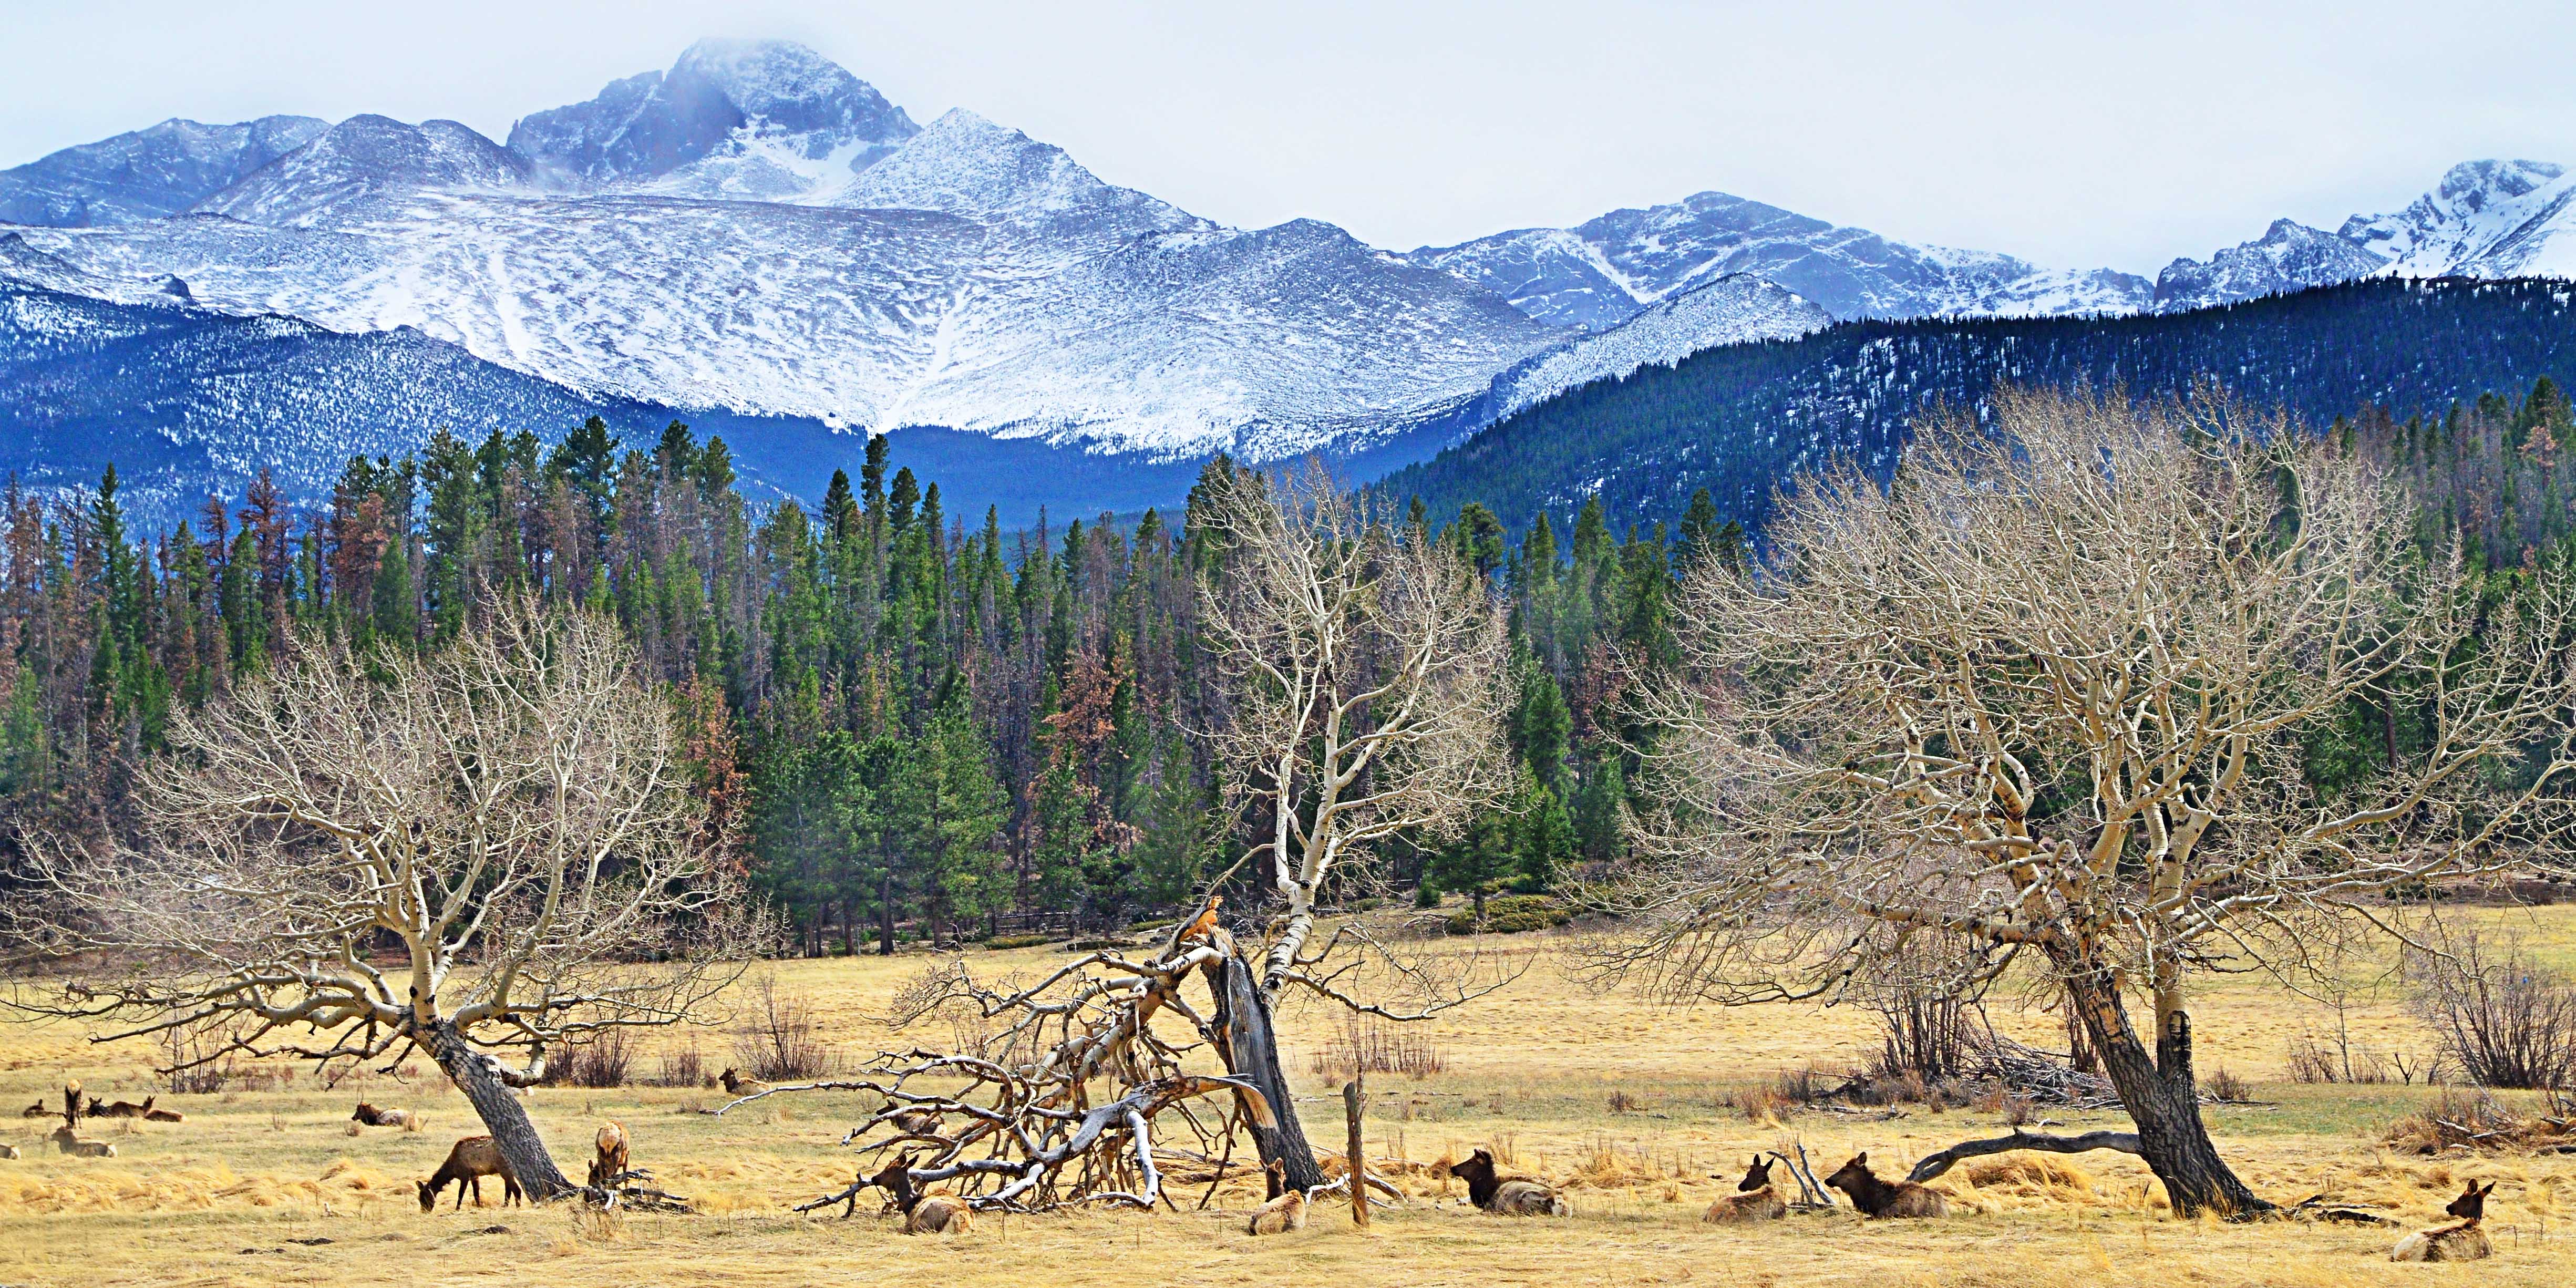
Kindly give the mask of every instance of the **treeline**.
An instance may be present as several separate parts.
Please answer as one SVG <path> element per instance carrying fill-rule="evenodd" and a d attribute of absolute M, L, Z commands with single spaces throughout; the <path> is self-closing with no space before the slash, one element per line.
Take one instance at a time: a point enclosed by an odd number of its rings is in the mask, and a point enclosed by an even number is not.
<path fill-rule="evenodd" d="M 1199 739 L 1225 715 L 1198 643 L 1198 583 L 1217 558 L 1184 511 L 1005 533 L 989 508 L 972 524 L 872 439 L 856 481 L 837 474 L 821 505 L 752 506 L 740 493 L 726 446 L 674 423 L 651 445 L 621 444 L 595 419 L 549 450 L 526 432 L 470 444 L 442 434 L 417 458 L 351 460 L 327 504 L 296 508 L 266 478 L 157 538 L 130 531 L 112 469 L 87 499 L 47 502 L 10 485 L 0 512 L 0 797 L 12 823 L 91 843 L 131 824 L 124 806 L 135 770 L 161 751 L 173 713 L 218 698 L 301 636 L 407 649 L 437 648 L 498 597 L 530 595 L 613 614 L 673 697 L 706 798 L 803 950 L 1110 926 L 1177 905 L 1224 870 L 1262 820 L 1228 815 Z M 1517 538 L 1491 508 L 1466 502 L 1443 537 L 1509 607 L 1515 702 L 1507 721 L 1516 789 L 1454 840 L 1384 846 L 1353 896 L 1411 897 L 1543 890 L 1570 871 L 1620 858 L 1631 831 L 1629 747 L 1653 732 L 1617 726 L 1613 661 L 1668 662 L 1676 585 L 1703 561 L 1740 559 L 1748 536 L 1703 489 L 1674 525 L 1614 529 L 1598 494 L 1559 520 L 1541 508 Z M 2521 396 L 2487 395 L 2429 417 L 2347 417 L 2328 431 L 2381 460 L 2416 491 L 2427 541 L 2455 527 L 2500 589 L 2535 566 L 2576 561 L 2576 420 L 2560 387 L 2544 378 Z M 2410 740 L 2402 711 L 2355 711 L 2343 738 L 2310 750 L 2320 787 Z M 1248 478 L 1222 459 L 1203 472 L 1193 500 Z"/>
<path fill-rule="evenodd" d="M 350 461 L 325 505 L 295 507 L 268 478 L 149 539 L 131 530 L 112 468 L 87 498 L 49 501 L 10 485 L 0 555 L 0 791 L 13 824 L 91 841 L 132 825 L 124 806 L 135 770 L 163 750 L 173 714 L 219 697 L 301 637 L 407 649 L 436 649 L 499 597 L 529 595 L 613 614 L 679 709 L 705 793 L 804 949 L 1109 925 L 1182 902 L 1231 859 L 1240 820 L 1226 816 L 1197 731 L 1222 718 L 1197 642 L 1198 580 L 1211 557 L 1184 513 L 1003 532 L 990 508 L 971 522 L 872 439 L 856 481 L 839 473 L 819 506 L 748 504 L 725 446 L 674 423 L 652 444 L 621 444 L 595 419 L 549 450 L 527 432 L 468 443 L 442 433 L 418 457 Z M 1614 852 L 1626 817 L 1625 779 L 1591 720 L 1608 651 L 1659 640 L 1677 557 L 1657 533 L 1616 540 L 1596 511 L 1576 522 L 1564 550 L 1506 549 L 1489 514 L 1453 528 L 1454 547 L 1518 599 L 1514 741 L 1520 787 L 1513 802 L 1443 849 L 1395 845 L 1373 877 L 1389 895 L 1543 887 L 1569 863 Z M 1244 478 L 1220 459 L 1192 495 Z"/>

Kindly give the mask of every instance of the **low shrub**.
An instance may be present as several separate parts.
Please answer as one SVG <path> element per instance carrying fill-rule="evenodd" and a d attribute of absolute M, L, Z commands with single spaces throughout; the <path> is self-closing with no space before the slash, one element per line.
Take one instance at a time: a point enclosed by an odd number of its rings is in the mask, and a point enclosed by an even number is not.
<path fill-rule="evenodd" d="M 1472 906 L 1457 911 L 1447 918 L 1447 930 L 1454 935 L 1482 933 L 1522 933 L 1565 925 L 1573 919 L 1573 911 L 1554 898 L 1543 895 L 1508 895 L 1486 900 L 1484 917 L 1480 923 Z"/>
<path fill-rule="evenodd" d="M 1054 942 L 1056 937 L 1043 934 L 995 935 L 986 939 L 982 945 L 989 950 L 1002 951 L 1039 947 Z"/>

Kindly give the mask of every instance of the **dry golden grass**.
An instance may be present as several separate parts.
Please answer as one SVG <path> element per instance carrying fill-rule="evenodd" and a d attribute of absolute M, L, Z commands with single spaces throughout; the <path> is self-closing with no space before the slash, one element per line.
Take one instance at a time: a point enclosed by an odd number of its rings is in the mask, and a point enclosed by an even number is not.
<path fill-rule="evenodd" d="M 1874 1042 L 1866 1017 L 1842 1009 L 1670 1010 L 1575 984 L 1537 938 L 1486 942 L 1541 957 L 1507 992 L 1426 1028 L 1446 1067 L 1426 1078 L 1373 1077 L 1369 1148 L 1411 1200 L 1356 1232 L 1342 1204 L 1325 1199 L 1305 1232 L 1254 1240 L 1240 1226 L 1258 1195 L 1248 1184 L 1173 1192 L 1181 1211 L 984 1218 L 965 1240 L 908 1239 L 863 1201 L 858 1219 L 789 1216 L 786 1206 L 845 1184 L 852 1168 L 837 1140 L 874 1098 L 813 1095 L 763 1102 L 719 1120 L 698 1112 L 724 1096 L 696 1089 L 537 1090 L 532 1115 L 575 1173 L 599 1118 L 626 1123 L 638 1163 L 706 1209 L 696 1217 L 585 1214 L 564 1208 L 475 1210 L 420 1213 L 412 1189 L 457 1137 L 480 1131 L 464 1101 L 424 1064 L 405 1077 L 362 1074 L 329 1089 L 302 1073 L 280 1089 L 160 1098 L 188 1122 L 97 1124 L 118 1159 L 64 1159 L 42 1140 L 51 1123 L 0 1121 L 26 1158 L 0 1164 L 0 1285 L 561 1282 L 715 1285 L 937 1280 L 954 1286 L 1212 1284 L 1292 1280 L 1446 1284 L 2199 1284 L 2566 1283 L 2576 1267 L 2576 1156 L 2414 1157 L 2379 1143 L 2387 1124 L 2435 1094 L 2419 1087 L 2296 1087 L 2281 1080 L 2288 1039 L 2330 1022 L 2319 1009 L 2256 977 L 2230 977 L 2195 1000 L 2205 1068 L 2229 1067 L 2273 1104 L 2212 1110 L 2222 1147 L 2259 1191 L 2289 1201 L 2324 1192 L 2429 1225 L 2466 1175 L 2502 1180 L 2488 1223 L 2498 1256 L 2470 1266 L 2398 1266 L 2384 1260 L 2397 1231 L 2297 1224 L 2242 1226 L 2172 1220 L 2145 1169 L 2120 1155 L 1985 1158 L 1941 1179 L 1962 1214 L 1947 1222 L 1868 1225 L 1845 1212 L 1749 1227 L 1706 1227 L 1697 1217 L 1740 1174 L 1746 1154 L 1802 1140 L 1821 1171 L 1866 1148 L 1884 1175 L 1949 1142 L 2004 1129 L 1998 1112 L 1913 1110 L 1893 1120 L 1786 1111 L 1758 1095 L 1781 1068 L 1859 1060 Z M 109 1098 L 155 1091 L 146 1047 L 92 1047 L 69 1025 L 0 1025 L 0 1106 L 18 1107 L 75 1076 Z M 779 963 L 778 984 L 811 997 L 827 1038 L 847 1057 L 878 1049 L 886 997 L 925 957 Z M 1570 1194 L 1571 1220 L 1515 1221 L 1476 1214 L 1431 1166 L 1480 1145 Z M 2576 966 L 2576 908 L 2480 916 L 2516 922 L 2544 954 Z M 2373 1047 L 2427 1046 L 2392 994 L 2351 1013 Z M 357 1099 L 425 1111 L 427 1130 L 345 1129 Z M 1309 1076 L 1304 1113 L 1318 1144 L 1339 1145 L 1338 1096 Z M 1282 1031 L 1321 1043 L 1337 1021 L 1322 1009 L 1291 1008 Z M 1061 956 L 1039 949 L 977 955 L 983 971 L 1033 970 Z M 656 1044 L 698 1043 L 711 1072 L 728 1062 L 729 1034 L 656 1034 Z M 2053 1031 L 2050 1016 L 1998 1016 L 2035 1038 Z M 2117 1116 L 2059 1114 L 2069 1130 L 2118 1124 Z"/>

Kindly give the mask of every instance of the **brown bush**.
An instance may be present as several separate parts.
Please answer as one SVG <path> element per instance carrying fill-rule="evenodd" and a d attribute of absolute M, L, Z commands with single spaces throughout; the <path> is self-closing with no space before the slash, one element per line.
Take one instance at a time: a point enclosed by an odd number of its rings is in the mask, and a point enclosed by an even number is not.
<path fill-rule="evenodd" d="M 735 1030 L 735 1066 L 749 1077 L 770 1082 L 810 1079 L 829 1071 L 829 1050 L 817 1033 L 810 1000 L 802 995 L 781 993 L 773 977 L 763 976 L 752 986 L 750 1003 Z"/>
<path fill-rule="evenodd" d="M 2435 937 L 2431 950 L 2409 954 L 2408 973 L 2418 1014 L 2435 1030 L 2443 1061 L 2469 1082 L 2492 1088 L 2546 1089 L 2576 1086 L 2576 984 L 2525 954 L 2517 937 L 2507 937 L 2500 949 L 2472 931 Z"/>

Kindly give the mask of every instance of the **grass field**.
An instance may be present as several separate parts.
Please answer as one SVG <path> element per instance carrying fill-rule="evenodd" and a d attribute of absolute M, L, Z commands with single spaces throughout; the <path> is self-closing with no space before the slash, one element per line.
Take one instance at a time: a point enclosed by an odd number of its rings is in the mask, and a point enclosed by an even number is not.
<path fill-rule="evenodd" d="M 419 1212 L 411 1183 L 432 1171 L 453 1139 L 481 1131 L 461 1097 L 433 1076 L 359 1076 L 326 1089 L 305 1069 L 277 1088 L 160 1098 L 185 1124 L 95 1122 L 117 1159 L 65 1159 L 41 1139 L 52 1122 L 0 1120 L 24 1159 L 0 1162 L 0 1285 L 559 1283 L 700 1285 L 931 1282 L 971 1286 L 1248 1283 L 1589 1284 L 2564 1284 L 2576 1275 L 2576 1157 L 2421 1158 L 2380 1146 L 2383 1128 L 2433 1094 L 2422 1088 L 2296 1086 L 2283 1073 L 2290 1039 L 2334 1025 L 2333 1013 L 2258 976 L 2226 977 L 2195 999 L 2202 1067 L 2248 1078 L 2264 1105 L 2212 1109 L 2222 1148 L 2258 1191 L 2287 1202 L 2324 1192 L 2429 1225 L 2465 1175 L 2502 1179 L 2487 1220 L 2497 1257 L 2465 1266 L 2391 1265 L 2384 1256 L 2397 1231 L 2288 1223 L 2237 1226 L 2172 1219 L 2145 1169 L 2121 1155 L 2088 1154 L 2055 1169 L 1990 1162 L 1943 1179 L 1964 1213 L 1944 1222 L 1868 1224 L 1845 1211 L 1746 1228 L 1709 1228 L 1696 1218 L 1752 1151 L 1800 1140 L 1823 1171 L 1864 1148 L 1885 1175 L 1952 1141 L 2001 1131 L 1997 1113 L 1914 1109 L 1892 1119 L 1742 1107 L 1782 1069 L 1856 1062 L 1875 1041 L 1867 1015 L 1790 1007 L 1674 1010 L 1588 989 L 1567 973 L 1561 940 L 1519 935 L 1484 944 L 1535 958 L 1506 992 L 1422 1028 L 1445 1067 L 1423 1078 L 1373 1077 L 1368 1142 L 1373 1164 L 1412 1196 L 1362 1233 L 1329 1201 L 1304 1232 L 1255 1241 L 1240 1229 L 1256 1189 L 1175 1189 L 1181 1212 L 984 1217 L 967 1239 L 907 1238 L 866 1199 L 856 1220 L 785 1211 L 849 1179 L 840 1135 L 875 1102 L 816 1094 L 772 1098 L 719 1119 L 698 1112 L 725 1097 L 697 1089 L 535 1090 L 530 1111 L 576 1177 L 597 1120 L 614 1116 L 631 1130 L 636 1162 L 705 1209 L 697 1216 L 612 1216 L 516 1207 Z M 157 1092 L 149 1047 L 92 1045 L 71 1025 L 0 1024 L 0 1108 L 58 1096 L 66 1075 L 111 1099 Z M 861 1058 L 892 1039 L 881 1018 L 890 992 L 930 960 L 914 955 L 764 966 L 782 991 L 808 996 L 839 1053 Z M 1569 1191 L 1572 1218 L 1518 1221 L 1479 1214 L 1427 1167 L 1481 1145 Z M 2375 1049 L 2429 1050 L 2430 1042 L 2385 988 L 2350 1008 L 2346 1020 Z M 2559 966 L 2576 966 L 2576 907 L 2477 914 L 2516 927 Z M 1342 1139 L 1338 1097 L 1292 1048 L 1303 1113 L 1319 1146 Z M 359 1098 L 426 1110 L 427 1130 L 345 1133 Z M 699 1044 L 711 1072 L 729 1062 L 731 1035 L 710 1030 L 656 1034 L 656 1043 Z M 1338 1017 L 1310 1006 L 1282 1016 L 1291 1045 L 1319 1043 Z M 983 972 L 1028 971 L 1063 959 L 1060 951 L 971 954 Z M 2049 1016 L 1998 1016 L 2035 1037 L 2055 1031 Z M 2066 1129 L 2125 1124 L 2100 1113 L 2061 1118 Z"/>

